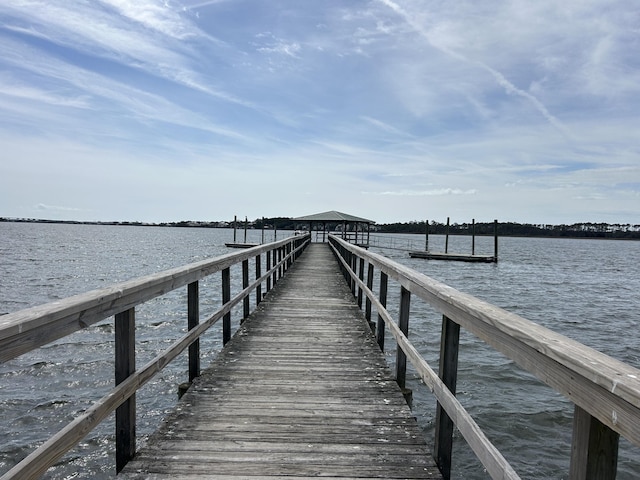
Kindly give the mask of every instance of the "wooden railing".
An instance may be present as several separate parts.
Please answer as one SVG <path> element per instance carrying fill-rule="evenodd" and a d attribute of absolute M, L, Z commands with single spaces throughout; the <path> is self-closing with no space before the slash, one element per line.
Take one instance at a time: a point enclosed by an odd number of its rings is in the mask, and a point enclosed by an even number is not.
<path fill-rule="evenodd" d="M 185 349 L 189 348 L 189 381 L 200 374 L 199 337 L 218 320 L 223 319 L 223 343 L 231 339 L 231 310 L 242 301 L 244 318 L 250 314 L 250 294 L 255 291 L 256 304 L 262 300 L 262 283 L 268 292 L 309 243 L 309 234 L 289 238 L 230 254 L 154 274 L 0 317 L 0 361 L 4 362 L 91 325 L 110 316 L 115 316 L 115 369 L 116 387 L 1 477 L 3 480 L 36 478 L 41 475 L 111 413 L 116 411 L 116 470 L 120 471 L 135 453 L 135 392 Z M 135 307 L 141 304 L 187 285 L 188 332 L 141 368 L 135 368 Z M 222 277 L 222 306 L 211 316 L 200 324 L 199 305 L 199 280 L 219 272 Z M 242 290 L 232 297 L 230 268 L 239 263 L 242 267 Z M 249 276 L 249 259 L 255 259 L 255 280 L 251 282 Z M 262 255 L 266 258 L 264 273 L 262 267 Z"/>
<path fill-rule="evenodd" d="M 487 437 L 455 397 L 460 326 L 472 333 L 574 403 L 573 434 L 569 478 L 573 480 L 584 479 L 612 479 L 616 477 L 619 435 L 640 447 L 640 370 L 623 363 L 514 314 L 461 292 L 384 257 L 348 243 L 332 235 L 329 241 L 341 264 L 346 278 L 362 309 L 363 293 L 366 297 L 365 315 L 370 322 L 373 305 L 378 313 L 376 332 L 379 345 L 384 348 L 385 325 L 397 341 L 396 378 L 401 388 L 405 387 L 407 358 L 437 399 L 434 457 L 445 478 L 450 477 L 453 429 L 455 425 L 492 478 L 517 479 L 518 475 Z M 415 295 L 443 314 L 439 367 L 437 375 L 407 338 L 412 294 Z M 386 308 L 389 277 L 400 285 L 400 308 L 397 322 L 393 321 Z M 380 285 L 377 296 L 373 291 L 374 269 L 378 269 Z"/>

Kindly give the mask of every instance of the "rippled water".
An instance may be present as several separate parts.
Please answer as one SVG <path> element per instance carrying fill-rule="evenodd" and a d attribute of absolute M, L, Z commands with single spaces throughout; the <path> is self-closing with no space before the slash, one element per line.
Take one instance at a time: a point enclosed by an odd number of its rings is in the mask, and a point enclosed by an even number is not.
<path fill-rule="evenodd" d="M 636 367 L 640 367 L 640 297 L 640 274 L 637 269 L 640 259 L 640 242 L 563 239 L 500 238 L 499 264 L 478 264 L 411 259 L 403 250 L 372 249 L 444 283 L 515 313 Z M 522 477 L 531 479 L 568 478 L 572 427 L 573 405 L 470 334 L 462 331 L 459 364 L 458 397 L 487 435 Z M 410 338 L 433 368 L 437 370 L 441 322 L 441 316 L 412 298 Z M 488 478 L 461 438 L 454 446 L 454 474 L 456 478 Z M 414 409 L 429 438 L 433 438 L 434 402 L 427 390 L 414 381 Z M 617 479 L 634 479 L 640 477 L 640 449 L 621 439 Z M 449 252 L 471 253 L 471 241 L 469 237 L 449 237 Z M 394 245 L 410 244 L 417 249 L 424 249 L 424 237 L 404 235 Z M 476 238 L 476 253 L 492 254 L 493 238 Z M 444 252 L 444 237 L 430 236 L 430 250 Z"/>
<path fill-rule="evenodd" d="M 498 265 L 439 262 L 409 258 L 405 251 L 373 248 L 442 282 L 502 307 L 640 368 L 640 307 L 639 242 L 587 240 L 501 238 Z M 232 231 L 211 229 L 0 223 L 0 315 L 228 252 L 223 242 L 232 240 Z M 5 432 L 0 449 L 0 474 L 107 392 L 113 383 L 113 321 L 109 319 L 0 366 L 0 431 Z M 462 332 L 457 396 L 523 478 L 567 478 L 571 438 L 572 405 L 469 334 Z M 186 329 L 186 288 L 136 308 L 137 364 L 142 365 Z M 113 419 L 108 419 L 47 474 L 45 478 L 111 478 L 115 475 L 113 445 Z M 154 430 L 166 411 L 175 403 L 177 385 L 187 379 L 186 357 L 181 356 L 138 393 L 138 434 L 141 442 Z M 441 316 L 413 298 L 410 336 L 426 359 L 437 369 Z M 454 474 L 456 478 L 488 478 L 463 441 L 458 438 L 454 448 Z M 414 413 L 424 427 L 428 441 L 432 439 L 434 400 L 413 376 Z M 640 451 L 622 440 L 618 479 L 637 478 L 640 467 Z M 214 311 L 221 299 L 218 275 L 201 284 L 201 315 Z M 202 341 L 203 367 L 220 349 L 221 333 L 214 328 Z M 450 237 L 449 252 L 470 252 L 470 238 Z M 405 235 L 395 237 L 395 247 L 412 243 L 414 248 L 424 248 L 424 237 Z M 493 239 L 477 238 L 476 253 L 492 253 Z M 430 249 L 444 250 L 444 238 L 431 235 Z M 400 290 L 390 285 L 389 305 L 393 309 Z M 259 231 L 249 231 L 249 241 L 260 241 Z M 388 342 L 387 358 L 393 363 L 393 346 Z M 238 289 L 239 272 L 232 272 L 232 277 Z"/>

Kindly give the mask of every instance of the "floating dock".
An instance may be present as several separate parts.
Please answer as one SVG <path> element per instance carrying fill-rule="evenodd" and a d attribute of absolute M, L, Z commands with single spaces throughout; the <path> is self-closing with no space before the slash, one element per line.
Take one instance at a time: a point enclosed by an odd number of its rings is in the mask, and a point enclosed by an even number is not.
<path fill-rule="evenodd" d="M 466 262 L 489 263 L 497 263 L 497 257 L 493 255 L 479 255 L 471 254 L 449 253 L 439 252 L 417 251 L 410 251 L 409 254 L 411 258 L 419 258 L 433 260 L 438 260 L 459 261 Z"/>
<path fill-rule="evenodd" d="M 236 248 L 243 249 L 250 248 L 260 245 L 257 243 L 242 243 L 228 242 L 230 243 L 225 243 L 225 246 L 229 248 Z"/>
<path fill-rule="evenodd" d="M 428 221 L 424 222 L 426 223 L 425 251 L 409 251 L 410 258 L 417 258 L 435 260 L 456 261 L 482 263 L 497 263 L 498 259 L 498 221 L 494 220 L 494 255 L 475 255 L 475 219 L 472 220 L 472 225 L 471 229 L 472 235 L 472 243 L 471 254 L 457 253 L 448 253 L 449 239 L 449 234 L 450 218 L 447 216 L 445 239 L 445 252 L 429 252 L 429 234 Z"/>

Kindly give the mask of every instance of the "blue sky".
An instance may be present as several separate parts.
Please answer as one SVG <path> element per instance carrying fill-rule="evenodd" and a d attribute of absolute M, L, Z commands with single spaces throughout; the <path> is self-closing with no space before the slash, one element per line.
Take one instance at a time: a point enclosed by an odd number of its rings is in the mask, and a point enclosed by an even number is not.
<path fill-rule="evenodd" d="M 303 2 L 299 0 L 80 0 L 14 1 L 0 3 L 0 216 L 87 220 L 174 221 L 305 215 L 335 209 L 382 222 L 436 219 L 553 223 L 592 221 L 639 224 L 640 216 L 640 5 L 616 0 L 462 1 L 391 0 Z"/>

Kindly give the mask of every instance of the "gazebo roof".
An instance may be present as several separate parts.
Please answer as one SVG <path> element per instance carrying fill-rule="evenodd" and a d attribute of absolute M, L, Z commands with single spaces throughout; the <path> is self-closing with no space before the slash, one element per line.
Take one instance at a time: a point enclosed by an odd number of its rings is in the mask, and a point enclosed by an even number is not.
<path fill-rule="evenodd" d="M 340 212 L 336 211 L 328 211 L 326 212 L 310 215 L 295 218 L 293 219 L 297 221 L 326 222 L 343 222 L 362 223 L 371 224 L 375 223 L 374 221 Z"/>

